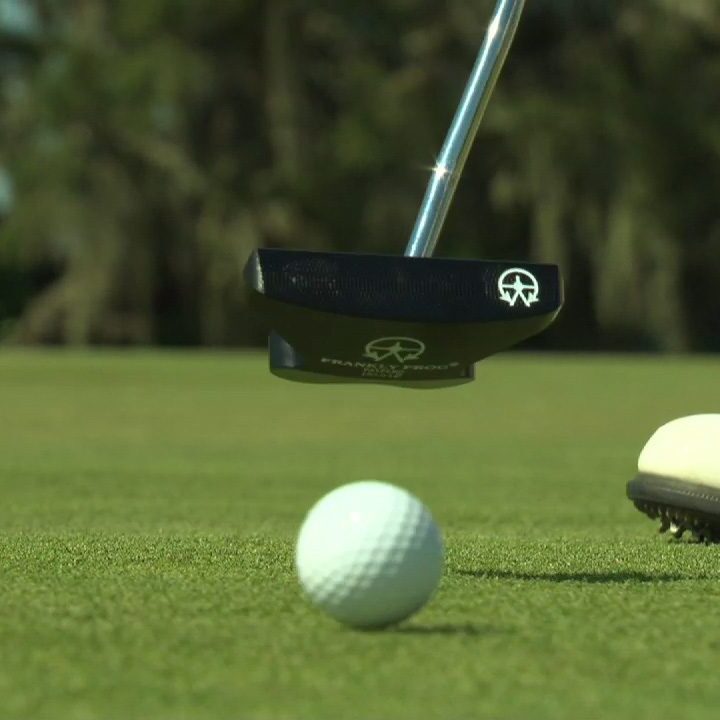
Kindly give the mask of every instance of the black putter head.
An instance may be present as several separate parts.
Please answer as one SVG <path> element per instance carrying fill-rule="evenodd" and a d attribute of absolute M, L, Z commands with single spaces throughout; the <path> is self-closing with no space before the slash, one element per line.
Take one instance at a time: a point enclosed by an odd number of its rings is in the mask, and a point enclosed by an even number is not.
<path fill-rule="evenodd" d="M 414 388 L 441 388 L 472 382 L 475 363 L 535 335 L 551 324 L 563 305 L 561 274 L 556 266 L 515 263 L 261 249 L 254 252 L 244 269 L 251 308 L 263 318 L 270 330 L 270 369 L 275 375 L 290 380 L 313 383 L 377 383 Z"/>

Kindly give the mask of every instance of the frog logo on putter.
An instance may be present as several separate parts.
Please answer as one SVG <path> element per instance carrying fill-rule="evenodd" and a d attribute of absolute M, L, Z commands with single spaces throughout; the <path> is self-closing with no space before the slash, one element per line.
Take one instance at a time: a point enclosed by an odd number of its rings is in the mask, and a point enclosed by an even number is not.
<path fill-rule="evenodd" d="M 513 268 L 503 273 L 498 282 L 498 287 L 500 294 L 500 299 L 507 303 L 511 307 L 516 307 L 518 302 L 522 301 L 525 306 L 529 308 L 534 304 L 538 303 L 540 299 L 540 287 L 537 278 L 529 271 L 519 268 Z"/>
<path fill-rule="evenodd" d="M 404 337 L 388 337 L 374 340 L 366 345 L 364 357 L 370 358 L 376 362 L 382 362 L 392 358 L 401 364 L 406 364 L 413 361 L 419 360 L 424 354 L 426 350 L 426 345 L 417 339 Z"/>

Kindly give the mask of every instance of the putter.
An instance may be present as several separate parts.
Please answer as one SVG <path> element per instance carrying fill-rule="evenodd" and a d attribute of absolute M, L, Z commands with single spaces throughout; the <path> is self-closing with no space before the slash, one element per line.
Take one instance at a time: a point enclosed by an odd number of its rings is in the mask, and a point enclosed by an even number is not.
<path fill-rule="evenodd" d="M 468 156 L 519 23 L 526 0 L 499 0 L 475 65 L 432 175 L 404 256 L 391 256 L 268 249 L 255 250 L 246 265 L 245 276 L 250 306 L 270 327 L 269 346 L 270 372 L 284 379 L 312 383 L 372 383 L 414 388 L 446 388 L 473 381 L 476 363 L 545 330 L 557 316 L 564 302 L 560 269 L 553 265 L 432 258 L 435 248 Z"/>

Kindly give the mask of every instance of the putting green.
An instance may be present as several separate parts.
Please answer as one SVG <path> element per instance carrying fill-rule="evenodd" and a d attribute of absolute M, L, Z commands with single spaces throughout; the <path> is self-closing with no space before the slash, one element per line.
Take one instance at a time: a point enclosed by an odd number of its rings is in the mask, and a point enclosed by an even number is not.
<path fill-rule="evenodd" d="M 113 717 L 285 719 L 400 718 L 652 718 L 659 715 L 715 719 L 720 702 L 720 686 L 713 673 L 720 644 L 720 548 L 670 543 L 623 496 L 641 447 L 656 427 L 674 417 L 718 409 L 720 360 L 509 356 L 480 365 L 476 384 L 449 391 L 415 392 L 384 388 L 315 388 L 271 379 L 260 355 L 0 352 L 0 717 L 92 720 Z M 394 632 L 363 634 L 341 628 L 309 608 L 297 590 L 292 561 L 293 537 L 310 503 L 335 486 L 364 477 L 405 485 L 429 504 L 447 536 L 447 568 L 440 592 L 428 609 Z"/>

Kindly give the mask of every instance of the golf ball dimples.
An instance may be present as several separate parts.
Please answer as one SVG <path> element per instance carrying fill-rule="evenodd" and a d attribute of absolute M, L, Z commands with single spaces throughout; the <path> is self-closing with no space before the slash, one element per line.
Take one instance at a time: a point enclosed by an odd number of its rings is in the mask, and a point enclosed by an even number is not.
<path fill-rule="evenodd" d="M 407 491 L 385 483 L 366 481 L 343 486 L 326 495 L 309 512 L 300 531 L 297 544 L 296 563 L 300 582 L 312 602 L 337 620 L 354 627 L 368 629 L 385 627 L 402 621 L 421 609 L 431 598 L 439 583 L 443 565 L 443 545 L 440 532 L 427 508 Z"/>

